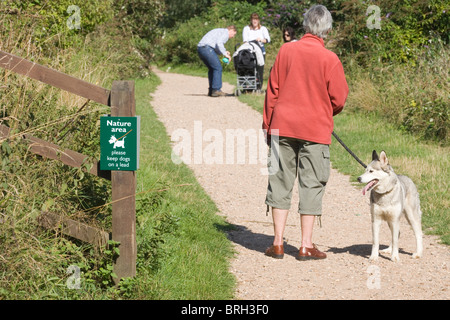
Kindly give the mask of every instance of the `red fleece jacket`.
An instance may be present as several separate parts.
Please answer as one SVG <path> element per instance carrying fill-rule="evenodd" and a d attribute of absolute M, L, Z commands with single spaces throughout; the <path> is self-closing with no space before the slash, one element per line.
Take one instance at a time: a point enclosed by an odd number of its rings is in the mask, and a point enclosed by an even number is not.
<path fill-rule="evenodd" d="M 301 40 L 284 44 L 279 51 L 269 77 L 264 106 L 263 121 L 263 129 L 268 130 L 268 134 L 289 137 L 324 144 L 331 144 L 331 135 L 334 125 L 333 116 L 342 111 L 349 92 L 342 64 L 336 54 L 325 48 L 323 39 L 307 33 Z M 280 131 L 274 132 L 274 128 Z"/>

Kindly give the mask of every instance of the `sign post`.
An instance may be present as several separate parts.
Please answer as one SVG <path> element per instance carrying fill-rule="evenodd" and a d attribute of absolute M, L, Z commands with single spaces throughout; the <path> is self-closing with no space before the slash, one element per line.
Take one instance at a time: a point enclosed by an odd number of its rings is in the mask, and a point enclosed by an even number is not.
<path fill-rule="evenodd" d="M 139 159 L 140 117 L 120 117 L 102 116 L 100 119 L 100 145 L 101 149 L 100 168 L 101 170 L 134 171 L 139 168 Z"/>
<path fill-rule="evenodd" d="M 137 145 L 133 148 L 136 152 L 136 161 L 138 161 L 138 140 L 139 132 L 137 123 L 135 128 L 129 125 L 128 117 L 134 118 L 136 116 L 135 109 L 135 89 L 133 81 L 114 81 L 112 86 L 111 95 L 111 115 L 110 120 L 118 117 L 117 122 L 122 122 L 127 124 L 122 126 L 116 123 L 116 126 L 106 124 L 106 128 L 111 128 L 111 132 L 105 131 L 107 138 L 106 144 L 110 149 L 105 149 L 120 152 L 127 152 L 118 156 L 119 160 L 122 156 L 122 162 L 118 162 L 111 160 L 111 164 L 117 164 L 117 170 L 111 170 L 112 198 L 112 240 L 120 242 L 119 248 L 120 254 L 114 264 L 114 273 L 118 276 L 115 280 L 117 285 L 122 278 L 135 276 L 136 272 L 137 249 L 136 238 L 136 207 L 135 203 L 136 187 L 136 171 L 120 169 L 121 168 L 131 169 L 132 153 L 125 151 L 128 147 L 132 147 L 130 142 L 136 134 L 136 141 Z M 117 139 L 110 143 L 113 127 L 122 130 L 126 130 L 126 132 L 115 132 Z M 117 155 L 109 155 L 113 158 Z M 119 145 L 123 143 L 123 148 Z M 130 161 L 123 160 L 129 158 Z M 100 165 L 102 168 L 102 159 Z M 125 166 L 130 163 L 129 167 Z"/>

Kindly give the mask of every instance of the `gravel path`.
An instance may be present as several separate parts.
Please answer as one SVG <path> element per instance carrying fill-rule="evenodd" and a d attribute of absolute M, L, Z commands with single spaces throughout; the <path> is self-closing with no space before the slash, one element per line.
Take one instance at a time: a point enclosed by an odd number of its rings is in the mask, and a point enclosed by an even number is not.
<path fill-rule="evenodd" d="M 152 105 L 160 120 L 165 124 L 168 134 L 173 137 L 185 137 L 173 143 L 179 147 L 187 141 L 187 133 L 191 140 L 191 159 L 186 161 L 195 174 L 199 182 L 215 202 L 220 210 L 219 215 L 225 216 L 228 222 L 236 226 L 236 230 L 229 233 L 229 239 L 234 243 L 237 254 L 231 262 L 230 269 L 237 279 L 236 299 L 252 300 L 269 299 L 449 299 L 450 269 L 450 251 L 448 247 L 439 243 L 436 237 L 424 236 L 424 255 L 421 260 L 411 258 L 415 248 L 414 235 L 406 220 L 402 219 L 400 246 L 400 263 L 391 262 L 388 255 L 382 253 L 377 262 L 370 262 L 368 258 L 371 250 L 371 226 L 368 195 L 363 196 L 360 188 L 355 188 L 349 181 L 349 177 L 332 170 L 325 197 L 322 226 L 315 225 L 313 240 L 328 256 L 326 260 L 301 262 L 295 259 L 300 243 L 300 222 L 296 209 L 297 197 L 294 189 L 294 197 L 285 232 L 285 257 L 281 260 L 265 257 L 264 251 L 272 242 L 273 229 L 271 215 L 267 216 L 264 202 L 267 183 L 267 177 L 262 172 L 266 167 L 260 157 L 255 163 L 247 156 L 252 153 L 247 150 L 244 164 L 239 163 L 236 155 L 238 142 L 234 142 L 226 135 L 236 133 L 238 128 L 258 138 L 258 152 L 265 154 L 267 150 L 257 135 L 261 126 L 262 116 L 233 97 L 212 98 L 207 96 L 208 82 L 206 78 L 168 73 L 154 70 L 163 82 L 153 95 Z M 383 224 L 380 237 L 382 249 L 388 246 L 390 237 L 387 224 Z M 223 92 L 233 93 L 234 87 L 224 82 Z M 223 160 L 218 164 L 208 164 L 208 159 Z M 235 153 L 225 146 L 235 144 Z M 224 145 L 220 151 L 218 145 Z"/>

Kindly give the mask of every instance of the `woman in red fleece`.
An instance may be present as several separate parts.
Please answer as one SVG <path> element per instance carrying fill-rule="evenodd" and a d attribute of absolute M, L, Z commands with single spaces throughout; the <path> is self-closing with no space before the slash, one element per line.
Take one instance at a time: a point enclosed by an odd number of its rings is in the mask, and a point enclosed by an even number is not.
<path fill-rule="evenodd" d="M 272 209 L 275 235 L 273 245 L 266 250 L 266 255 L 281 259 L 284 255 L 283 242 L 283 234 L 290 205 L 293 186 L 297 175 L 299 186 L 299 211 L 301 219 L 302 242 L 297 259 L 301 260 L 326 258 L 326 254 L 319 251 L 312 241 L 312 235 L 314 218 L 321 215 L 322 207 L 322 198 L 330 171 L 329 146 L 333 129 L 333 116 L 342 111 L 348 94 L 348 87 L 342 65 L 337 55 L 324 47 L 324 39 L 332 27 L 332 17 L 327 8 L 321 5 L 315 5 L 305 14 L 303 24 L 306 34 L 298 41 L 284 44 L 278 54 L 270 75 L 265 99 L 263 119 L 263 129 L 267 131 L 268 142 L 272 139 L 271 154 L 276 153 L 278 164 L 276 172 L 269 175 L 269 179 L 266 202 Z"/>

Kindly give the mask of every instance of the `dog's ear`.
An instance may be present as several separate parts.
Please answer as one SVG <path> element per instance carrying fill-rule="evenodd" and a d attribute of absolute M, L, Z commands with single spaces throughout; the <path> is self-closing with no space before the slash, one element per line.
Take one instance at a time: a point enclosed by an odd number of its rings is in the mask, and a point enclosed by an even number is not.
<path fill-rule="evenodd" d="M 389 162 L 386 154 L 385 151 L 381 151 L 380 156 L 380 161 L 382 165 L 382 166 L 389 165 Z"/>
<path fill-rule="evenodd" d="M 376 150 L 373 150 L 372 155 L 372 161 L 379 161 L 379 158 L 377 153 Z"/>

